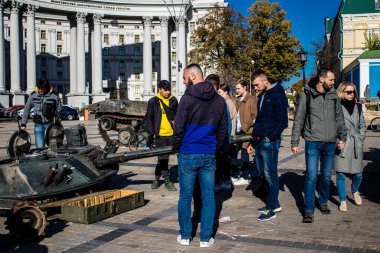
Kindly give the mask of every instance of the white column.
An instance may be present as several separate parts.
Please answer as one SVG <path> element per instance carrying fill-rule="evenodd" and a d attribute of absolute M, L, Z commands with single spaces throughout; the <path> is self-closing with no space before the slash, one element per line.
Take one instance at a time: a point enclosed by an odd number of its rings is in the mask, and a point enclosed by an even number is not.
<path fill-rule="evenodd" d="M 36 54 L 35 23 L 35 14 L 36 6 L 32 5 L 28 5 L 27 8 L 27 63 L 27 93 L 29 93 L 33 92 L 35 84 L 36 84 Z"/>
<path fill-rule="evenodd" d="M 71 27 L 70 30 L 70 94 L 75 94 L 77 91 L 77 27 L 76 22 L 73 18 L 70 22 Z"/>
<path fill-rule="evenodd" d="M 152 95 L 152 51 L 151 30 L 151 26 L 152 18 L 150 17 L 144 17 L 144 31 L 143 52 L 143 70 L 144 88 L 143 95 L 146 96 Z M 150 99 L 148 98 L 144 98 L 144 100 Z"/>
<path fill-rule="evenodd" d="M 12 1 L 11 6 L 11 15 L 10 13 L 11 27 L 10 33 L 11 37 L 10 46 L 11 78 L 11 92 L 21 92 L 21 88 L 20 83 L 21 83 L 20 76 L 20 38 L 19 34 L 20 30 L 19 23 L 19 9 L 21 4 L 15 1 Z"/>
<path fill-rule="evenodd" d="M 86 13 L 82 13 L 78 12 L 76 15 L 77 19 L 77 93 L 83 94 L 85 93 L 86 75 L 86 71 L 85 66 L 86 68 L 85 53 L 85 27 L 84 27 L 86 20 Z"/>
<path fill-rule="evenodd" d="M 64 36 L 63 39 L 63 53 L 64 55 L 68 54 L 69 50 L 69 33 L 68 31 L 64 31 L 63 36 Z"/>
<path fill-rule="evenodd" d="M 101 21 L 102 15 L 98 14 L 94 14 L 93 18 L 94 22 L 93 51 L 93 59 L 92 63 L 93 69 L 93 83 L 92 81 L 93 86 L 92 88 L 93 94 L 101 94 L 102 92 L 102 53 L 101 26 Z"/>
<path fill-rule="evenodd" d="M 49 30 L 50 36 L 50 52 L 53 54 L 57 53 L 56 46 L 57 42 L 56 44 L 56 35 L 57 37 L 56 32 L 58 32 L 54 29 L 50 29 L 52 30 Z"/>
<path fill-rule="evenodd" d="M 4 45 L 4 29 L 3 10 L 4 0 L 0 0 L 0 92 L 4 92 L 6 90 L 5 81 L 5 64 Z"/>
<path fill-rule="evenodd" d="M 36 52 L 40 52 L 41 48 L 41 32 L 40 28 L 36 28 L 35 30 L 36 46 Z"/>
<path fill-rule="evenodd" d="M 160 17 L 161 25 L 161 48 L 160 57 L 161 63 L 160 61 L 161 75 L 161 80 L 166 80 L 170 81 L 169 76 L 169 45 L 168 24 L 168 17 L 162 17 L 161 19 Z"/>
<path fill-rule="evenodd" d="M 183 71 L 183 70 L 186 66 L 186 19 L 181 17 L 178 21 L 178 35 L 179 35 L 177 39 L 178 41 L 178 48 L 177 55 L 178 59 L 177 64 L 180 63 L 178 67 L 179 68 L 177 73 L 179 76 L 179 80 L 182 80 L 176 85 L 179 85 L 179 89 L 180 95 L 181 97 L 183 95 L 185 90 L 185 86 L 182 81 Z"/>

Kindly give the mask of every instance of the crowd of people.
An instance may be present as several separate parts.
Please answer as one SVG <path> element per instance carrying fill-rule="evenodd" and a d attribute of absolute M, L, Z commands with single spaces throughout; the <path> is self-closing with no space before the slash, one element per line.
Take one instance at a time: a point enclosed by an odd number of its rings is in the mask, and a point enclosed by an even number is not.
<path fill-rule="evenodd" d="M 179 103 L 170 93 L 170 82 L 162 81 L 158 84 L 159 92 L 148 102 L 148 130 L 155 138 L 157 146 L 173 145 L 173 150 L 178 153 L 178 169 L 180 192 L 178 204 L 178 217 L 180 229 L 177 241 L 182 245 L 190 245 L 192 229 L 191 204 L 194 198 L 194 217 L 201 223 L 200 240 L 200 247 L 209 247 L 214 243 L 213 228 L 215 213 L 214 192 L 232 190 L 232 185 L 250 184 L 251 189 L 266 184 L 267 190 L 265 206 L 258 209 L 260 222 L 273 219 L 282 209 L 279 199 L 278 158 L 282 132 L 288 127 L 288 101 L 281 83 L 272 82 L 266 73 L 258 70 L 252 75 L 250 80 L 255 90 L 255 97 L 248 92 L 249 84 L 244 79 L 236 82 L 234 92 L 229 85 L 220 82 L 220 78 L 215 73 L 204 78 L 202 70 L 197 64 L 190 64 L 184 70 L 183 81 L 187 88 Z M 361 205 L 362 200 L 358 191 L 362 180 L 363 162 L 363 145 L 366 130 L 362 107 L 358 102 L 358 96 L 355 85 L 343 81 L 335 91 L 335 75 L 330 69 L 320 69 L 316 77 L 312 78 L 299 98 L 291 136 L 291 151 L 295 154 L 300 152 L 300 137 L 305 138 L 306 176 L 304 190 L 304 211 L 302 223 L 314 223 L 315 194 L 319 162 L 321 177 L 318 193 L 318 206 L 322 214 L 329 214 L 328 200 L 332 169 L 337 171 L 336 182 L 340 202 L 339 211 L 347 212 L 346 176 L 352 179 L 351 191 L 356 205 Z M 159 156 L 152 189 L 158 188 L 158 181 L 162 175 L 165 181 L 165 187 L 170 191 L 177 190 L 169 178 L 168 156 Z M 233 136 L 251 134 L 250 141 L 232 145 L 230 141 Z M 235 161 L 240 153 L 240 164 Z"/>

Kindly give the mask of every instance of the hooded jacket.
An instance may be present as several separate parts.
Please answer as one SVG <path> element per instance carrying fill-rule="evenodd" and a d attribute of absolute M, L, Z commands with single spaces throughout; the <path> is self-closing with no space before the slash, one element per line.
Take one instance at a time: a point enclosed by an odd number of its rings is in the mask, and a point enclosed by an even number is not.
<path fill-rule="evenodd" d="M 175 119 L 174 120 L 174 127 L 173 146 L 175 150 L 179 149 L 180 153 L 187 154 L 215 154 L 215 152 L 220 150 L 228 135 L 228 126 L 227 109 L 225 100 L 216 93 L 211 83 L 205 82 L 194 85 L 188 86 L 180 101 Z"/>
<path fill-rule="evenodd" d="M 342 140 L 346 140 L 346 131 L 343 113 L 341 103 L 337 96 L 336 90 L 333 88 L 328 92 L 323 94 L 317 91 L 315 83 L 310 83 L 309 86 L 305 87 L 304 91 L 301 95 L 294 122 L 292 131 L 291 144 L 292 147 L 298 147 L 301 134 L 306 141 L 336 142 L 338 138 Z M 307 114 L 307 94 L 310 94 L 310 111 L 308 116 Z"/>
<path fill-rule="evenodd" d="M 55 115 L 57 115 L 61 108 L 61 103 L 60 99 L 57 95 L 53 93 L 53 87 L 51 87 L 48 93 L 40 95 L 36 86 L 35 91 L 31 93 L 29 97 L 25 106 L 23 116 L 21 122 L 21 126 L 25 126 L 28 120 L 31 108 L 34 108 L 34 115 L 33 119 L 34 123 L 39 124 L 44 124 L 52 122 Z M 46 112 L 52 109 L 53 113 L 52 115 L 47 115 Z"/>
<path fill-rule="evenodd" d="M 253 132 L 253 136 L 263 137 L 267 137 L 271 140 L 275 140 L 280 138 L 283 130 L 287 128 L 288 124 L 288 102 L 285 93 L 284 89 L 278 82 L 277 84 L 273 84 L 272 88 L 263 93 L 258 96 L 257 107 L 258 113 L 254 125 Z"/>

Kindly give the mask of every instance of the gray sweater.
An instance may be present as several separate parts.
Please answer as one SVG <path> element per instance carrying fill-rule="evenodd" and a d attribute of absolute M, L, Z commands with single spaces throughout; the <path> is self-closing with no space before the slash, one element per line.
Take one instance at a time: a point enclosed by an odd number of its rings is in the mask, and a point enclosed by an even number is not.
<path fill-rule="evenodd" d="M 61 108 L 61 102 L 58 96 L 54 94 L 51 90 L 48 94 L 41 95 L 37 92 L 31 93 L 25 106 L 23 116 L 21 122 L 21 126 L 25 126 L 28 120 L 31 108 L 34 108 L 34 114 L 33 121 L 37 124 L 44 124 L 52 122 L 55 115 L 57 115 Z M 48 111 L 49 107 L 55 110 L 54 115 L 46 115 L 46 111 Z M 45 106 L 45 111 L 44 109 Z"/>
<path fill-rule="evenodd" d="M 297 109 L 292 131 L 291 146 L 298 148 L 301 134 L 305 141 L 335 142 L 339 139 L 344 140 L 346 139 L 346 131 L 343 113 L 341 103 L 334 88 L 324 94 L 318 92 L 315 87 L 309 87 L 309 86 L 305 88 L 304 93 L 301 95 Z M 310 116 L 307 115 L 307 97 L 305 93 L 311 94 L 310 105 Z"/>

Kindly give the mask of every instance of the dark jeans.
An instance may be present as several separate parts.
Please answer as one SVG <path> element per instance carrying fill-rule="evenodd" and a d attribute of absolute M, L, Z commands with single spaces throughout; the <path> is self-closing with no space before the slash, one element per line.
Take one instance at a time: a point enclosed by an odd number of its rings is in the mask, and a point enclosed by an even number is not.
<path fill-rule="evenodd" d="M 329 190 L 334 159 L 336 148 L 336 142 L 307 141 L 306 140 L 305 144 L 306 170 L 306 177 L 304 189 L 305 195 L 305 212 L 314 212 L 315 206 L 315 193 L 319 162 L 321 162 L 321 166 L 320 169 L 321 173 L 321 177 L 319 189 L 319 204 L 327 204 L 329 196 Z"/>
<path fill-rule="evenodd" d="M 221 152 L 216 154 L 216 166 L 215 183 L 218 184 L 223 182 L 224 181 L 230 180 L 230 173 L 231 175 L 230 168 L 230 163 L 229 152 Z"/>
<path fill-rule="evenodd" d="M 269 190 L 266 202 L 266 209 L 273 210 L 281 206 L 280 205 L 278 199 L 279 191 L 278 168 L 278 156 L 280 144 L 280 139 L 272 141 L 261 141 L 255 148 L 255 153 L 257 168 L 265 177 L 269 184 Z"/>
<path fill-rule="evenodd" d="M 43 148 L 45 145 L 45 132 L 48 127 L 50 124 L 51 123 L 48 123 L 44 124 L 35 124 L 34 132 L 35 136 L 35 144 L 37 148 Z"/>
<path fill-rule="evenodd" d="M 162 155 L 158 156 L 158 162 L 156 166 L 155 173 L 155 177 L 159 179 L 162 175 L 162 177 L 165 181 L 169 180 L 169 172 L 168 167 L 169 159 L 169 155 Z M 171 145 L 172 136 L 161 136 L 157 138 L 156 137 L 155 144 L 156 142 L 156 147 L 160 147 L 167 146 Z"/>

